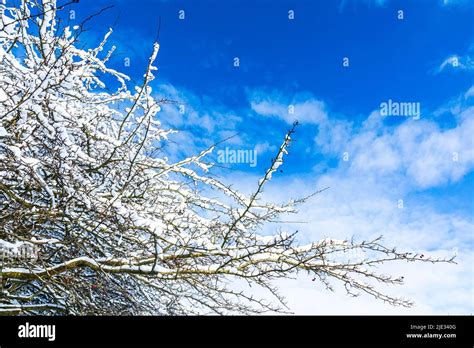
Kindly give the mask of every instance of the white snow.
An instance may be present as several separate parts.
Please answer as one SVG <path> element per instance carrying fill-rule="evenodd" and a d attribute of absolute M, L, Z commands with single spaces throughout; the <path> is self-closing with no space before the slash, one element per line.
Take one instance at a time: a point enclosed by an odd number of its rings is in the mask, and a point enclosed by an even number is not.
<path fill-rule="evenodd" d="M 0 126 L 0 137 L 4 137 L 9 136 L 9 134 L 4 127 Z"/>
<path fill-rule="evenodd" d="M 4 90 L 1 87 L 0 90 L 0 102 L 4 102 L 8 100 L 8 97 Z"/>

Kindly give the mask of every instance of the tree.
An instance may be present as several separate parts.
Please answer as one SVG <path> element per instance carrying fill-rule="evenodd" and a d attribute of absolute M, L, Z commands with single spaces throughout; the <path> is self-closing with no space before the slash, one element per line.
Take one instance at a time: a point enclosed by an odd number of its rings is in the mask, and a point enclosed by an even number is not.
<path fill-rule="evenodd" d="M 0 5 L 0 247 L 21 245 L 40 249 L 40 258 L 34 259 L 5 257 L 0 267 L 1 276 L 0 311 L 9 314 L 131 314 L 256 313 L 285 310 L 285 302 L 272 283 L 274 279 L 289 277 L 298 272 L 306 272 L 330 288 L 333 280 L 343 283 L 350 295 L 363 292 L 394 305 L 411 306 L 411 301 L 393 297 L 379 291 L 371 281 L 389 284 L 401 284 L 403 279 L 376 273 L 376 266 L 387 261 L 452 262 L 398 251 L 381 245 L 381 239 L 359 242 L 328 239 L 302 246 L 295 244 L 296 233 L 279 232 L 270 237 L 259 234 L 262 224 L 273 221 L 278 215 L 295 212 L 296 207 L 309 197 L 291 201 L 282 205 L 261 202 L 261 191 L 282 163 L 289 147 L 296 125 L 286 135 L 275 157 L 251 196 L 246 196 L 212 177 L 208 172 L 212 165 L 204 161 L 214 147 L 173 164 L 164 156 L 162 148 L 172 130 L 163 129 L 157 117 L 161 104 L 167 101 L 154 99 L 151 88 L 159 46 L 155 43 L 141 83 L 132 89 L 128 76 L 109 67 L 107 63 L 115 48 L 104 51 L 111 29 L 97 48 L 89 49 L 81 48 L 78 40 L 88 19 L 71 29 L 56 13 L 70 3 L 58 7 L 55 0 L 22 0 L 19 7 Z M 269 302 L 228 285 L 232 279 L 243 279 L 251 285 L 265 287 L 277 300 Z M 342 257 L 355 250 L 366 256 L 355 260 Z M 210 198 L 208 192 L 225 195 L 225 199 Z M 103 81 L 118 86 L 113 91 Z"/>

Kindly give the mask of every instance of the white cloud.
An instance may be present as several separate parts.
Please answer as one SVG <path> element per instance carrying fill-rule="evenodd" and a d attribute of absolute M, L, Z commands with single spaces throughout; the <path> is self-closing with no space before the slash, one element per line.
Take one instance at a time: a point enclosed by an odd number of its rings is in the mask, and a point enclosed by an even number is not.
<path fill-rule="evenodd" d="M 300 230 L 299 240 L 302 244 L 326 238 L 346 239 L 367 240 L 384 234 L 384 245 L 395 246 L 400 250 L 423 253 L 435 257 L 450 257 L 457 254 L 456 264 L 405 263 L 401 262 L 385 264 L 378 270 L 385 274 L 403 275 L 406 283 L 401 286 L 381 286 L 390 295 L 412 299 L 415 303 L 414 308 L 392 307 L 364 294 L 356 298 L 347 296 L 343 287 L 335 284 L 335 292 L 331 292 L 303 272 L 294 279 L 275 281 L 281 293 L 288 301 L 290 310 L 298 314 L 467 314 L 474 313 L 474 304 L 472 295 L 473 279 L 473 237 L 474 223 L 471 217 L 459 214 L 438 212 L 425 202 L 413 198 L 407 199 L 403 209 L 398 208 L 397 201 L 404 194 L 403 190 L 380 178 L 368 177 L 364 181 L 358 176 L 350 175 L 342 166 L 321 177 L 295 175 L 291 177 L 278 176 L 266 187 L 263 200 L 282 202 L 292 198 L 302 197 L 321 188 L 330 186 L 330 188 L 299 207 L 299 214 L 282 217 L 283 221 L 296 221 L 279 225 L 285 230 L 292 232 Z M 243 173 L 235 173 L 226 178 L 248 194 L 256 187 L 257 177 Z M 264 233 L 274 233 L 276 225 L 266 225 Z M 255 295 L 265 295 L 261 291 L 253 289 Z"/>
<path fill-rule="evenodd" d="M 268 152 L 276 152 L 277 150 L 277 146 L 273 144 L 273 145 L 268 142 L 262 142 L 256 144 L 255 149 L 258 155 Z"/>
<path fill-rule="evenodd" d="M 296 96 L 293 98 L 285 98 L 283 95 L 276 92 L 266 93 L 262 91 L 253 91 L 250 95 L 250 102 L 252 110 L 258 114 L 264 116 L 270 116 L 277 117 L 285 121 L 286 123 L 291 124 L 296 120 L 304 124 L 320 124 L 326 122 L 328 117 L 325 104 L 321 101 L 313 98 L 308 98 L 301 100 L 302 96 Z"/>
<path fill-rule="evenodd" d="M 409 185 L 415 189 L 423 189 L 451 182 L 456 182 L 474 168 L 474 151 L 472 145 L 472 135 L 474 131 L 474 108 L 471 107 L 461 113 L 459 122 L 456 127 L 444 130 L 440 129 L 434 122 L 425 120 L 415 121 L 409 120 L 397 127 L 374 130 L 363 128 L 342 141 L 344 146 L 332 146 L 336 151 L 342 148 L 346 149 L 349 155 L 348 167 L 351 174 L 377 177 L 382 175 L 403 176 L 409 180 Z M 324 137 L 318 136 L 319 141 Z"/>
<path fill-rule="evenodd" d="M 380 135 L 372 130 L 362 129 L 348 140 L 346 146 L 352 155 L 352 160 L 349 167 L 353 172 L 367 174 L 373 172 L 382 174 L 401 175 L 407 177 L 414 188 L 423 189 L 457 181 L 474 168 L 474 153 L 472 141 L 472 135 L 474 131 L 474 107 L 469 107 L 461 112 L 458 116 L 458 124 L 453 128 L 443 130 L 439 128 L 435 122 L 426 120 L 408 120 L 397 127 L 391 128 L 379 129 Z"/>
<path fill-rule="evenodd" d="M 417 305 L 413 308 L 393 308 L 365 295 L 355 299 L 347 297 L 343 288 L 336 287 L 336 293 L 328 293 L 326 289 L 312 282 L 309 276 L 301 273 L 296 282 L 283 281 L 280 285 L 283 294 L 289 299 L 293 310 L 300 314 L 383 314 L 392 313 L 405 314 L 428 313 L 473 313 L 474 303 L 471 295 L 473 278 L 471 245 L 473 241 L 472 232 L 474 225 L 471 218 L 454 213 L 448 214 L 439 212 L 413 198 L 406 201 L 403 209 L 398 208 L 397 203 L 403 192 L 384 180 L 375 180 L 369 177 L 364 181 L 360 177 L 348 175 L 341 167 L 334 172 L 316 179 L 294 179 L 284 183 L 285 193 L 278 189 L 283 183 L 276 183 L 266 191 L 267 199 L 287 198 L 288 192 L 293 196 L 298 197 L 322 187 L 331 186 L 329 189 L 301 207 L 299 214 L 287 218 L 296 221 L 306 221 L 306 224 L 287 224 L 290 231 L 299 230 L 301 234 L 300 238 L 303 243 L 328 237 L 346 239 L 353 236 L 358 240 L 370 239 L 383 234 L 387 246 L 397 246 L 399 250 L 413 251 L 435 256 L 452 256 L 457 248 L 458 256 L 457 265 L 447 264 L 428 264 L 398 263 L 388 264 L 380 269 L 383 273 L 405 276 L 405 286 L 383 288 L 390 294 L 413 299 Z"/>
<path fill-rule="evenodd" d="M 474 309 L 471 293 L 472 269 L 469 268 L 468 262 L 472 259 L 472 255 L 463 255 L 462 261 L 458 259 L 459 265 L 449 265 L 445 264 L 431 265 L 424 264 L 420 265 L 398 265 L 391 270 L 393 274 L 404 274 L 405 285 L 385 289 L 390 294 L 414 300 L 415 304 L 413 308 L 396 307 L 390 306 L 365 295 L 354 298 L 345 295 L 345 290 L 339 286 L 335 286 L 335 292 L 330 292 L 318 283 L 313 283 L 310 278 L 301 275 L 295 280 L 286 280 L 279 282 L 282 294 L 286 297 L 290 308 L 295 314 L 366 315 L 384 315 L 391 314 L 395 315 L 450 314 L 472 314 Z"/>
<path fill-rule="evenodd" d="M 189 90 L 182 88 L 177 89 L 176 87 L 170 84 L 161 84 L 156 91 L 158 98 L 165 98 L 172 101 L 163 105 L 161 115 L 164 123 L 176 127 L 191 127 L 199 128 L 208 133 L 214 132 L 216 128 L 223 129 L 235 129 L 235 125 L 241 121 L 241 118 L 234 114 L 229 110 L 220 105 L 214 100 L 208 97 L 199 97 Z"/>
<path fill-rule="evenodd" d="M 159 85 L 155 90 L 156 98 L 168 100 L 162 106 L 161 112 L 156 116 L 162 123 L 165 128 L 171 128 L 179 132 L 169 136 L 170 142 L 168 142 L 165 149 L 168 156 L 173 160 L 181 159 L 187 156 L 192 156 L 218 142 L 224 141 L 228 145 L 240 145 L 244 143 L 244 139 L 235 132 L 237 125 L 242 121 L 241 117 L 237 116 L 233 111 L 226 108 L 210 97 L 199 97 L 191 91 L 184 88 L 177 88 L 171 84 L 164 83 Z"/>
<path fill-rule="evenodd" d="M 470 87 L 468 91 L 464 94 L 464 99 L 469 99 L 470 97 L 474 97 L 474 85 Z"/>
<path fill-rule="evenodd" d="M 344 119 L 338 119 L 328 116 L 324 102 L 310 96 L 293 104 L 276 92 L 267 95 L 260 93 L 252 95 L 251 106 L 253 111 L 261 115 L 278 117 L 288 123 L 293 122 L 287 111 L 289 105 L 294 105 L 296 115 L 308 124 L 317 126 L 317 134 L 314 139 L 316 150 L 324 154 L 334 156 L 341 160 L 344 153 L 349 154 L 349 173 L 365 176 L 391 175 L 395 178 L 400 175 L 405 176 L 410 180 L 409 185 L 416 189 L 424 189 L 457 181 L 474 168 L 474 151 L 472 139 L 474 132 L 474 107 L 453 107 L 448 110 L 457 116 L 457 126 L 449 129 L 440 129 L 436 122 L 428 119 L 415 120 L 408 118 L 398 126 L 388 127 L 383 124 L 383 118 L 378 111 L 373 111 L 360 127 L 355 127 L 353 123 Z M 466 99 L 471 96 L 471 89 L 463 95 Z"/>
<path fill-rule="evenodd" d="M 469 55 L 463 56 L 453 55 L 448 57 L 439 65 L 439 66 L 435 71 L 435 73 L 439 73 L 443 71 L 449 67 L 449 68 L 461 70 L 473 70 L 474 68 L 474 61 Z"/>
<path fill-rule="evenodd" d="M 301 197 L 324 187 L 331 187 L 301 207 L 298 215 L 285 217 L 281 220 L 296 222 L 284 224 L 284 229 L 291 231 L 299 230 L 301 244 L 329 237 L 343 239 L 354 237 L 359 240 L 365 240 L 384 235 L 386 245 L 434 256 L 449 257 L 457 253 L 457 265 L 447 264 L 391 263 L 380 268 L 384 273 L 405 276 L 405 286 L 384 288 L 389 294 L 414 299 L 416 306 L 411 308 L 390 307 L 366 295 L 356 298 L 347 297 L 343 288 L 336 287 L 336 293 L 331 293 L 304 274 L 299 274 L 296 280 L 283 280 L 277 282 L 291 309 L 298 314 L 468 314 L 474 312 L 474 300 L 472 296 L 473 278 L 473 218 L 461 212 L 442 212 L 435 210 L 433 203 L 440 197 L 432 196 L 427 200 L 419 198 L 418 191 L 457 181 L 474 169 L 474 150 L 472 141 L 474 132 L 474 107 L 462 104 L 471 94 L 469 89 L 447 110 L 455 114 L 456 126 L 444 130 L 434 120 L 422 119 L 418 120 L 408 119 L 397 126 L 385 126 L 379 112 L 375 111 L 358 127 L 343 120 L 334 120 L 329 115 L 315 123 L 319 131 L 314 143 L 327 155 L 341 156 L 344 148 L 351 154 L 348 163 L 341 159 L 337 167 L 319 177 L 312 175 L 288 177 L 277 176 L 265 191 L 265 198 L 270 201 L 287 201 L 289 193 L 294 198 Z M 264 109 L 253 106 L 254 111 L 276 116 L 288 122 L 283 113 L 285 103 L 269 99 Z M 249 183 L 256 181 L 240 174 L 238 182 L 249 192 Z M 453 152 L 458 152 L 458 161 L 453 161 Z M 270 232 L 275 226 L 266 226 L 265 231 Z M 403 209 L 398 206 L 399 198 L 403 200 Z M 300 104 L 313 105 L 310 100 Z"/>

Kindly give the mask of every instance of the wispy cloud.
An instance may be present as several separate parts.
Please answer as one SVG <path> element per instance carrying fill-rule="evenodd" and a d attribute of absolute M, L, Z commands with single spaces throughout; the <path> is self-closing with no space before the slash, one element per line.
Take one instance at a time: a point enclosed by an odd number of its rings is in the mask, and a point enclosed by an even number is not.
<path fill-rule="evenodd" d="M 268 92 L 261 90 L 253 90 L 249 95 L 251 109 L 256 113 L 260 115 L 280 118 L 290 125 L 296 120 L 303 123 L 318 125 L 327 121 L 328 117 L 326 110 L 326 106 L 324 102 L 301 94 L 293 97 L 289 97 L 277 91 L 272 91 Z"/>
<path fill-rule="evenodd" d="M 396 246 L 400 249 L 442 257 L 457 255 L 457 265 L 420 265 L 401 263 L 384 266 L 380 269 L 387 274 L 403 275 L 405 279 L 405 286 L 387 289 L 390 293 L 415 300 L 417 306 L 410 309 L 387 306 L 368 296 L 362 296 L 355 299 L 346 296 L 344 289 L 335 284 L 335 293 L 328 292 L 321 284 L 312 281 L 310 276 L 301 273 L 295 281 L 282 280 L 278 283 L 282 294 L 287 298 L 290 309 L 299 314 L 387 314 L 473 313 L 474 308 L 471 292 L 473 241 L 471 232 L 474 227 L 472 218 L 458 213 L 443 213 L 438 211 L 429 204 L 411 196 L 404 196 L 403 189 L 398 189 L 403 182 L 393 182 L 389 179 L 375 173 L 364 176 L 355 175 L 342 165 L 323 176 L 316 175 L 280 177 L 266 188 L 264 199 L 274 201 L 287 201 L 289 192 L 294 197 L 302 197 L 320 188 L 331 187 L 301 207 L 298 214 L 286 217 L 281 220 L 296 222 L 284 224 L 282 228 L 288 232 L 300 231 L 299 238 L 304 243 L 329 237 L 333 238 L 362 240 L 384 235 L 386 245 Z M 257 178 L 240 173 L 227 178 L 247 191 Z M 398 204 L 399 199 L 404 199 L 404 205 L 401 209 Z M 446 296 L 455 292 L 456 296 Z M 275 227 L 267 226 L 267 230 Z"/>
<path fill-rule="evenodd" d="M 460 70 L 466 70 L 470 71 L 474 70 L 474 60 L 469 55 L 461 56 L 455 55 L 453 55 L 448 57 L 435 69 L 435 73 L 439 73 L 449 68 L 451 69 Z"/>
<path fill-rule="evenodd" d="M 311 281 L 311 277 L 300 274 L 294 282 L 284 280 L 278 283 L 292 310 L 300 314 L 430 314 L 435 313 L 468 314 L 474 312 L 474 303 L 471 295 L 472 279 L 473 235 L 474 224 L 472 216 L 461 211 L 447 212 L 438 209 L 435 203 L 445 198 L 436 194 L 420 195 L 424 190 L 459 180 L 474 169 L 474 156 L 472 140 L 474 129 L 474 108 L 465 100 L 471 89 L 455 100 L 456 104 L 449 107 L 457 124 L 450 128 L 443 128 L 428 119 L 415 120 L 411 119 L 395 126 L 387 126 L 378 111 L 374 111 L 361 125 L 345 124 L 345 136 L 334 142 L 334 127 L 344 120 L 331 120 L 330 113 L 312 125 L 319 128 L 316 138 L 322 151 L 328 156 L 340 157 L 339 164 L 324 174 L 315 172 L 310 174 L 278 177 L 265 191 L 265 199 L 286 201 L 289 192 L 295 197 L 301 197 L 324 187 L 331 188 L 301 207 L 298 214 L 282 219 L 296 222 L 283 225 L 289 231 L 300 230 L 300 241 L 307 242 L 328 237 L 345 239 L 353 237 L 359 240 L 373 238 L 382 234 L 386 244 L 407 250 L 442 257 L 457 255 L 457 265 L 427 265 L 395 264 L 383 266 L 382 271 L 405 276 L 405 285 L 388 291 L 416 300 L 416 307 L 410 309 L 388 307 L 366 296 L 355 299 L 347 297 L 343 289 L 335 285 L 336 293 L 330 293 L 322 286 Z M 285 112 L 288 98 L 279 104 L 275 99 L 261 97 L 265 101 L 253 105 L 253 111 L 261 112 L 264 117 L 271 115 L 289 123 Z M 240 174 L 227 178 L 248 190 L 251 183 L 255 182 L 250 175 Z M 341 149 L 346 149 L 350 153 L 347 162 L 342 159 Z M 301 105 L 320 105 L 308 100 Z M 458 161 L 453 161 L 453 152 L 458 152 Z M 316 106 L 313 111 L 317 113 L 321 110 Z M 280 95 L 272 92 L 273 97 Z"/>
<path fill-rule="evenodd" d="M 454 128 L 442 129 L 435 121 L 428 119 L 414 120 L 410 118 L 395 126 L 387 126 L 378 110 L 374 111 L 361 125 L 354 125 L 349 116 L 342 119 L 329 116 L 325 103 L 318 99 L 310 98 L 297 102 L 284 98 L 277 93 L 273 92 L 265 97 L 261 93 L 253 94 L 250 102 L 253 111 L 264 116 L 275 116 L 289 123 L 295 118 L 318 127 L 314 139 L 315 149 L 321 153 L 338 159 L 351 172 L 363 176 L 373 173 L 387 175 L 393 177 L 402 176 L 408 178 L 412 188 L 424 189 L 459 180 L 474 168 L 474 151 L 472 145 L 472 135 L 474 131 L 474 107 L 451 108 L 457 123 Z M 288 106 L 294 106 L 295 113 L 291 115 L 288 111 Z M 470 96 L 470 90 L 463 95 Z"/>
<path fill-rule="evenodd" d="M 211 97 L 203 96 L 199 96 L 193 92 L 185 88 L 175 86 L 169 83 L 162 83 L 155 88 L 155 95 L 157 99 L 165 99 L 160 112 L 157 116 L 164 127 L 174 129 L 177 133 L 170 135 L 170 139 L 165 150 L 168 156 L 174 160 L 181 159 L 186 156 L 191 156 L 209 147 L 217 142 L 227 139 L 226 144 L 238 144 L 243 141 L 236 132 L 237 125 L 241 122 L 241 117 L 235 114 L 232 110 L 225 107 Z"/>

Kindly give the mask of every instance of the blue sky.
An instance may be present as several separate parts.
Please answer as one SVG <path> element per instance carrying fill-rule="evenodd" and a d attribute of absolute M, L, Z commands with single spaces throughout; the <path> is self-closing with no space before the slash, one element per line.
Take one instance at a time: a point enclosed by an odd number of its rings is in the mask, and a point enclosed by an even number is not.
<path fill-rule="evenodd" d="M 172 158 L 179 158 L 202 150 L 213 143 L 233 135 L 232 139 L 220 146 L 238 149 L 257 149 L 258 165 L 254 168 L 246 164 L 217 167 L 215 173 L 245 190 L 251 190 L 265 169 L 294 118 L 301 122 L 285 166 L 266 193 L 268 200 L 303 195 L 326 186 L 332 188 L 302 208 L 298 219 L 308 222 L 302 230 L 302 240 L 338 235 L 367 237 L 383 233 L 394 244 L 442 255 L 458 254 L 458 266 L 441 266 L 436 271 L 440 278 L 433 277 L 434 267 L 410 266 L 403 294 L 414 297 L 419 306 L 407 313 L 473 313 L 473 262 L 474 164 L 473 136 L 474 6 L 472 2 L 459 0 L 387 1 L 353 0 L 329 1 L 302 0 L 152 1 L 102 0 L 81 2 L 73 7 L 77 21 L 107 5 L 115 6 L 90 22 L 82 40 L 94 46 L 112 25 L 114 30 L 110 43 L 119 47 L 109 64 L 138 81 L 143 74 L 161 18 L 157 78 L 153 83 L 157 96 L 177 100 L 177 105 L 165 105 L 159 117 L 163 124 L 180 131 L 168 149 Z M 356 301 L 337 296 L 339 306 L 329 307 L 324 303 L 333 299 L 321 289 L 309 290 L 306 281 L 300 279 L 297 286 L 285 283 L 284 292 L 298 313 L 386 313 L 387 308 L 367 299 Z M 381 116 L 380 104 L 389 101 L 419 103 L 421 112 L 419 121 L 409 117 Z M 288 105 L 294 106 L 295 114 L 288 114 Z M 349 66 L 343 66 L 343 58 L 349 58 Z M 179 112 L 179 105 L 185 105 L 184 115 Z M 294 20 L 288 18 L 290 9 L 294 11 Z M 179 10 L 184 10 L 184 19 L 179 18 Z M 130 59 L 130 66 L 123 65 L 126 58 Z M 456 294 L 455 298 L 447 298 L 447 293 Z M 395 270 L 405 272 L 408 265 Z M 241 64 L 233 66 L 236 56 Z M 402 9 L 403 19 L 398 18 Z"/>
<path fill-rule="evenodd" d="M 129 69 L 130 75 L 139 75 L 150 51 L 161 16 L 160 43 L 162 48 L 159 56 L 160 78 L 216 98 L 229 107 L 241 107 L 246 96 L 245 89 L 266 86 L 287 91 L 308 91 L 330 103 L 335 112 L 358 114 L 371 112 L 381 99 L 398 98 L 422 100 L 432 107 L 447 99 L 446 84 L 451 87 L 453 93 L 461 93 L 470 87 L 470 76 L 463 74 L 430 74 L 448 55 L 467 53 L 472 49 L 472 28 L 468 25 L 473 16 L 467 5 L 436 6 L 436 0 L 428 1 L 387 2 L 384 6 L 376 6 L 368 1 L 353 0 L 349 1 L 234 1 L 141 1 L 139 6 L 130 1 L 108 1 L 84 2 L 87 6 L 78 6 L 85 15 L 112 3 L 115 7 L 95 21 L 94 34 L 99 34 L 97 29 L 115 24 L 115 38 L 121 42 L 120 53 L 135 60 Z M 351 69 L 343 69 L 341 62 L 343 57 L 350 57 Z M 234 57 L 241 58 L 241 69 L 234 69 L 231 62 Z M 295 10 L 295 21 L 288 20 L 288 9 Z M 403 8 L 404 20 L 397 20 L 397 10 Z M 177 14 L 180 9 L 185 11 L 186 19 L 180 20 Z"/>

